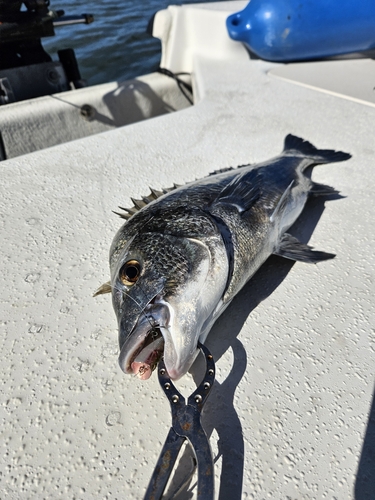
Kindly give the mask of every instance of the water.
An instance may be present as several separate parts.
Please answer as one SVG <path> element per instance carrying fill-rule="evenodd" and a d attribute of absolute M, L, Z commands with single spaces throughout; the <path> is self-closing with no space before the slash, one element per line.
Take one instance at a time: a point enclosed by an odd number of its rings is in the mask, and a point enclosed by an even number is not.
<path fill-rule="evenodd" d="M 121 0 L 117 2 L 113 0 L 103 0 L 91 3 L 81 0 L 51 0 L 50 8 L 54 10 L 64 9 L 66 15 L 79 15 L 83 13 L 89 13 L 94 15 L 94 23 L 87 25 L 82 24 L 55 28 L 56 37 L 44 38 L 42 42 L 44 47 L 54 60 L 58 60 L 56 52 L 60 49 L 74 48 L 82 77 L 91 85 L 117 80 L 124 80 L 155 71 L 159 65 L 160 57 L 160 41 L 150 36 L 146 31 L 149 20 L 156 11 L 163 9 L 170 5 L 180 5 L 186 3 L 200 3 L 196 0 L 170 2 L 161 0 Z"/>

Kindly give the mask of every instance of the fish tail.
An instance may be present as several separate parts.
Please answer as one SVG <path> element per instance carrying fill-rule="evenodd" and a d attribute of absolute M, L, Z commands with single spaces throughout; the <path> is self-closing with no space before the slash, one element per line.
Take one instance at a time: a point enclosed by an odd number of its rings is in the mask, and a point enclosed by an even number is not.
<path fill-rule="evenodd" d="M 319 164 L 344 161 L 350 159 L 351 155 L 344 152 L 332 150 L 318 149 L 309 142 L 302 139 L 291 134 L 288 134 L 285 139 L 283 153 L 290 154 L 294 156 L 301 156 L 301 155 L 312 160 L 312 163 Z"/>

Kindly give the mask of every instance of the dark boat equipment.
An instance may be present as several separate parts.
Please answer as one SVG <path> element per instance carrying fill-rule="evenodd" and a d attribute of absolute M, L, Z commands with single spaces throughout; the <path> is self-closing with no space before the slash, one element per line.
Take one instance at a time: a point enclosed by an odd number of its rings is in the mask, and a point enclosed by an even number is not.
<path fill-rule="evenodd" d="M 0 0 L 0 105 L 42 96 L 86 86 L 86 83 L 82 80 L 73 49 L 58 50 L 59 62 L 54 62 L 44 49 L 41 42 L 41 38 L 55 35 L 54 27 L 81 23 L 90 24 L 94 20 L 92 14 L 83 14 L 79 16 L 66 16 L 63 10 L 49 10 L 49 0 Z M 27 8 L 21 11 L 22 4 Z"/>

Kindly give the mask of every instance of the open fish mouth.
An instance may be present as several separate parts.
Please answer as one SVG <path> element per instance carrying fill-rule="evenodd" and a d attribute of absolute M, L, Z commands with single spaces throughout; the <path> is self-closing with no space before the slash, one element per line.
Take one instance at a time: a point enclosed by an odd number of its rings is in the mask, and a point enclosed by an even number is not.
<path fill-rule="evenodd" d="M 129 362 L 130 366 L 128 370 L 142 380 L 150 379 L 152 372 L 156 367 L 164 352 L 164 339 L 159 328 L 153 328 L 131 356 Z"/>
<path fill-rule="evenodd" d="M 136 375 L 142 380 L 146 380 L 151 377 L 152 372 L 156 367 L 164 352 L 164 339 L 159 328 L 153 328 L 139 335 L 131 336 L 129 340 L 124 344 L 120 352 L 119 359 L 119 363 L 122 370 L 126 373 Z"/>
<path fill-rule="evenodd" d="M 162 331 L 168 336 L 168 326 L 170 315 L 170 308 L 165 304 L 154 299 L 144 310 L 132 331 L 130 331 L 124 343 L 120 347 L 119 363 L 121 368 L 125 373 L 136 375 L 143 380 L 147 380 L 151 375 L 157 364 L 163 355 L 165 346 L 165 340 Z M 120 330 L 126 331 L 126 323 L 120 322 Z"/>

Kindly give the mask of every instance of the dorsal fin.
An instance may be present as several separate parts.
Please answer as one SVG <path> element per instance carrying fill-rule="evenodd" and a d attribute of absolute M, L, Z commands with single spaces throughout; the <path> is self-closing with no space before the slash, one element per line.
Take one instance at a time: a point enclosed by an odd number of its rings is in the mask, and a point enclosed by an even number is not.
<path fill-rule="evenodd" d="M 111 212 L 123 219 L 128 220 L 131 216 L 130 214 L 122 213 L 111 210 L 113 211 Z"/>
<path fill-rule="evenodd" d="M 244 167 L 248 167 L 251 165 L 249 164 L 243 164 L 245 165 L 240 165 L 236 167 L 227 167 L 220 169 L 218 169 L 212 172 L 210 172 L 208 176 L 212 176 L 217 175 L 231 171 L 243 168 Z"/>
<path fill-rule="evenodd" d="M 146 196 L 142 196 L 141 199 L 137 199 L 131 198 L 134 205 L 131 208 L 117 207 L 127 213 L 112 212 L 126 220 L 128 220 L 136 213 L 149 203 L 156 200 L 162 196 L 183 186 L 175 183 L 174 185 L 168 188 L 164 188 L 161 190 L 157 190 L 150 187 L 150 193 Z M 209 174 L 209 176 L 218 174 L 233 170 L 239 168 L 249 166 L 247 165 L 240 165 L 238 168 L 230 167 L 217 170 Z"/>
<path fill-rule="evenodd" d="M 154 199 L 156 199 L 162 196 L 163 194 L 163 192 L 158 190 L 156 190 L 150 187 L 149 189 L 150 189 L 152 196 L 153 194 Z"/>
<path fill-rule="evenodd" d="M 146 204 L 143 200 L 139 199 L 131 198 L 131 199 L 133 203 L 135 208 L 139 210 L 145 206 L 146 206 Z"/>
<path fill-rule="evenodd" d="M 225 167 L 227 168 L 218 169 L 214 171 L 209 173 L 209 176 L 212 176 L 227 172 L 236 169 L 233 167 Z"/>
<path fill-rule="evenodd" d="M 133 205 L 131 208 L 127 208 L 119 206 L 118 208 L 127 213 L 112 212 L 126 220 L 128 220 L 136 213 L 144 207 L 150 203 L 154 201 L 168 193 L 180 187 L 180 185 L 174 184 L 174 186 L 168 188 L 164 188 L 160 191 L 150 187 L 150 192 L 147 196 L 143 196 L 139 199 L 131 198 Z"/>

